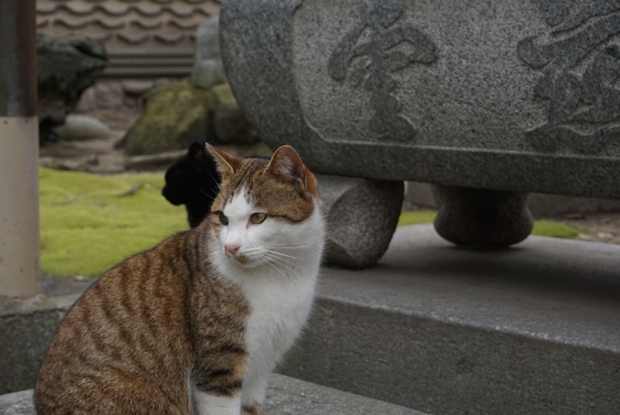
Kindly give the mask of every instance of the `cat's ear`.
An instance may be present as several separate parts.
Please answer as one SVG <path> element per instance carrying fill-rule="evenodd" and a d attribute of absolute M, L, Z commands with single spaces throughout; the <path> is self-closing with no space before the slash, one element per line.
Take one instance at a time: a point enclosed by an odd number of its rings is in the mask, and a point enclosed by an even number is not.
<path fill-rule="evenodd" d="M 188 152 L 189 159 L 197 161 L 201 164 L 205 162 L 207 155 L 205 145 L 197 141 L 194 141 L 190 146 Z"/>
<path fill-rule="evenodd" d="M 316 196 L 317 181 L 314 176 L 303 163 L 297 152 L 290 145 L 284 145 L 276 149 L 266 169 L 266 171 L 272 174 L 282 180 L 293 183 L 298 192 L 303 193 L 309 193 Z"/>
<path fill-rule="evenodd" d="M 206 143 L 206 147 L 208 151 L 212 154 L 215 160 L 218 173 L 219 173 L 223 180 L 225 180 L 237 171 L 241 165 L 243 159 L 238 157 L 233 156 L 223 151 L 216 148 L 208 143 Z"/>

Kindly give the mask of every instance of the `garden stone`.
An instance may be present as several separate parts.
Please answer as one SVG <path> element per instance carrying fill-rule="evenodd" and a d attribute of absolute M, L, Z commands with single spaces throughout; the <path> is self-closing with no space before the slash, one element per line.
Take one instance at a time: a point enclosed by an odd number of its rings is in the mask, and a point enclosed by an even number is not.
<path fill-rule="evenodd" d="M 210 120 L 212 122 L 216 141 L 223 144 L 251 144 L 258 141 L 257 134 L 246 118 L 236 101 L 228 83 L 225 83 L 212 88 L 213 98 L 213 108 Z"/>
<path fill-rule="evenodd" d="M 323 203 L 323 210 L 327 225 L 327 238 L 325 257 L 328 264 L 357 269 L 373 266 L 385 253 L 397 225 L 402 205 L 404 188 L 402 182 L 373 180 L 335 176 L 317 175 L 319 195 Z"/>
<path fill-rule="evenodd" d="M 219 15 L 215 15 L 204 20 L 197 31 L 194 58 L 194 65 L 192 70 L 191 79 L 192 84 L 198 87 L 209 89 L 213 86 L 219 84 L 226 82 L 226 77 L 221 59 L 219 43 Z"/>
<path fill-rule="evenodd" d="M 147 80 L 141 80 L 136 79 L 132 80 L 124 80 L 121 84 L 124 93 L 129 96 L 138 97 L 142 96 L 151 90 L 155 85 L 154 81 Z"/>
<path fill-rule="evenodd" d="M 187 78 L 156 89 L 147 95 L 144 112 L 127 133 L 119 145 L 124 146 L 126 154 L 131 155 L 151 154 L 170 151 L 186 149 L 194 139 L 199 138 L 205 140 L 207 136 L 208 116 L 212 101 L 211 92 L 193 86 Z"/>
<path fill-rule="evenodd" d="M 83 91 L 94 83 L 103 73 L 108 61 L 107 55 L 102 43 L 83 36 L 74 36 L 63 38 L 54 38 L 43 35 L 38 35 L 37 40 L 38 114 L 41 125 L 41 140 L 45 141 L 53 128 L 64 123 L 66 115 L 74 109 Z"/>
<path fill-rule="evenodd" d="M 94 117 L 76 114 L 71 114 L 66 117 L 65 122 L 62 126 L 58 127 L 58 135 L 61 140 L 71 141 L 76 140 L 84 140 L 98 138 L 105 138 L 111 136 L 112 132 L 109 127 Z"/>

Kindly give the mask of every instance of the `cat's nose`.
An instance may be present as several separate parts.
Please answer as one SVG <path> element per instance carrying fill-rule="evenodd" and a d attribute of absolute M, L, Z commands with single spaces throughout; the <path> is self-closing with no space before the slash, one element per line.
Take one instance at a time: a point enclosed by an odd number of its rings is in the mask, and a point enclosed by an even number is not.
<path fill-rule="evenodd" d="M 231 245 L 225 245 L 225 252 L 230 254 L 234 256 L 236 254 L 240 247 L 239 245 L 235 245 L 229 244 Z"/>

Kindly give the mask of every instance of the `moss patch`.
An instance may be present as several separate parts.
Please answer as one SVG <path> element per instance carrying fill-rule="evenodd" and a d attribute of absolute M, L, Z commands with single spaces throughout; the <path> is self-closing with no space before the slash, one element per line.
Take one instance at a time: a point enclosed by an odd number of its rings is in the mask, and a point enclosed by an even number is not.
<path fill-rule="evenodd" d="M 563 223 L 554 221 L 546 220 L 537 220 L 534 224 L 534 228 L 532 232 L 532 235 L 561 238 L 572 239 L 577 237 L 581 233 L 585 233 L 585 231 L 577 227 L 567 225 Z"/>
<path fill-rule="evenodd" d="M 41 267 L 46 273 L 57 276 L 96 276 L 128 257 L 155 245 L 168 236 L 188 228 L 184 206 L 176 207 L 167 202 L 160 193 L 164 183 L 163 174 L 122 175 L 111 177 L 101 177 L 85 173 L 58 171 L 40 168 L 41 261 Z"/>
<path fill-rule="evenodd" d="M 581 233 L 585 233 L 582 229 L 559 222 L 547 220 L 536 220 L 534 224 L 535 225 L 531 235 L 551 237 L 572 239 L 577 237 Z M 402 212 L 399 218 L 398 226 L 402 226 L 420 224 L 426 224 L 433 223 L 437 212 L 420 210 L 421 211 L 406 211 Z"/>
<path fill-rule="evenodd" d="M 418 210 L 420 211 L 403 211 L 399 217 L 398 226 L 402 226 L 433 223 L 434 220 L 437 213 L 436 211 Z"/>
<path fill-rule="evenodd" d="M 126 153 L 130 155 L 147 154 L 177 150 L 186 149 L 191 141 L 197 137 L 206 138 L 208 126 L 208 114 L 211 106 L 212 98 L 210 91 L 194 87 L 187 78 L 164 86 L 154 91 L 148 95 L 144 113 L 129 131 L 123 140 Z"/>

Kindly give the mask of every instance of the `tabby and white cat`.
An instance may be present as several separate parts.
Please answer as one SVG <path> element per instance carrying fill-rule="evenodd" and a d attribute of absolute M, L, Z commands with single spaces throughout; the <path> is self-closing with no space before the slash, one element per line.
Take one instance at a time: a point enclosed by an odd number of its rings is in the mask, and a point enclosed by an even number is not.
<path fill-rule="evenodd" d="M 208 146 L 216 160 L 222 180 L 220 192 L 213 203 L 210 218 L 194 229 L 171 237 L 153 249 L 134 256 L 107 272 L 79 299 L 60 325 L 46 356 L 35 388 L 35 403 L 38 414 L 163 414 L 260 415 L 270 374 L 276 363 L 297 337 L 310 312 L 324 241 L 324 228 L 315 178 L 290 146 L 281 146 L 269 160 L 238 158 Z"/>

